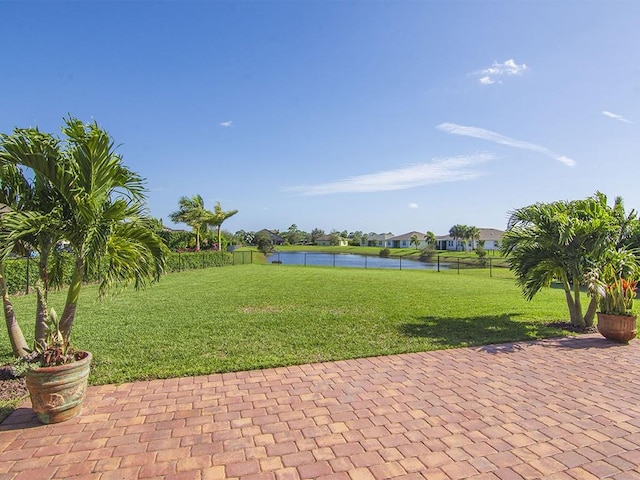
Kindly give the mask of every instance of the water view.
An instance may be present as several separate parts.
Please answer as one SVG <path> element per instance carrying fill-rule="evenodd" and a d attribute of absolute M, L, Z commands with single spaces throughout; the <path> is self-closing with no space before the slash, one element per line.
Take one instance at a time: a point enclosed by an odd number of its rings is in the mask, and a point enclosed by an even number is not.
<path fill-rule="evenodd" d="M 290 265 L 319 266 L 366 268 L 412 269 L 419 269 L 438 270 L 438 263 L 428 263 L 406 258 L 386 258 L 370 255 L 346 254 L 318 253 L 312 252 L 275 252 L 267 257 L 268 262 L 279 262 Z M 439 269 L 446 269 L 449 265 L 441 264 Z"/>

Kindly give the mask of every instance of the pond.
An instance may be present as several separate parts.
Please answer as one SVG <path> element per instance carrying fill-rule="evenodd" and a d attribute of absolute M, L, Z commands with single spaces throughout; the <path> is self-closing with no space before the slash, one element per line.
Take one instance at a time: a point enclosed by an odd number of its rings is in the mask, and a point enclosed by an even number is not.
<path fill-rule="evenodd" d="M 315 252 L 276 252 L 267 256 L 268 263 L 277 262 L 290 265 L 319 266 L 366 268 L 412 269 L 417 269 L 438 270 L 438 264 L 422 262 L 414 259 L 400 258 L 385 258 L 378 256 L 369 255 L 347 254 L 317 253 Z M 440 270 L 445 269 L 449 266 L 445 264 L 440 264 Z"/>

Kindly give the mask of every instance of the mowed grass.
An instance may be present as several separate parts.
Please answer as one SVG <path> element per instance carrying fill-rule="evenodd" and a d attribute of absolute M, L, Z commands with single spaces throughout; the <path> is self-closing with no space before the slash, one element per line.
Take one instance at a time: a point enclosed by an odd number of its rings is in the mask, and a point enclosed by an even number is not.
<path fill-rule="evenodd" d="M 329 268 L 276 265 L 245 265 L 197 270 L 164 276 L 161 282 L 143 291 L 127 290 L 98 302 L 96 287 L 86 287 L 82 292 L 72 339 L 74 346 L 94 353 L 90 383 L 99 384 L 253 369 L 277 366 L 532 339 L 563 334 L 562 330 L 546 327 L 546 323 L 566 320 L 567 309 L 562 290 L 547 289 L 530 302 L 524 300 L 508 270 L 495 270 L 491 279 L 487 270 L 456 272 L 405 270 Z M 15 307 L 26 336 L 32 337 L 35 299 L 32 295 L 14 297 Z M 0 335 L 0 361 L 10 361 L 11 354 L 5 328 Z M 64 297 L 62 293 L 52 293 L 49 303 L 61 314 Z"/>

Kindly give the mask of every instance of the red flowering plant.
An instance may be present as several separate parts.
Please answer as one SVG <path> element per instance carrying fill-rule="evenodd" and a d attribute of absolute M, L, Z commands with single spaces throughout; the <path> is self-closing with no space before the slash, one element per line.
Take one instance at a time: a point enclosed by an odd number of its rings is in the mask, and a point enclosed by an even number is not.
<path fill-rule="evenodd" d="M 610 253 L 605 263 L 599 269 L 595 269 L 590 272 L 589 285 L 591 292 L 597 296 L 600 313 L 616 315 L 633 315 L 633 301 L 636 296 L 636 292 L 638 269 L 638 261 L 636 257 L 636 252 L 624 249 L 620 249 Z"/>

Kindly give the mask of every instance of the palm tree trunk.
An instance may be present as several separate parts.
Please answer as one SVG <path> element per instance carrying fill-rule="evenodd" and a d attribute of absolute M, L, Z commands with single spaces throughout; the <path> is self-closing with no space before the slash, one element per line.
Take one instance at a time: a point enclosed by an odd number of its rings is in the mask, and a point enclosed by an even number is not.
<path fill-rule="evenodd" d="M 588 327 L 593 327 L 594 323 L 594 320 L 598 304 L 597 298 L 595 296 L 591 298 L 586 314 L 584 318 L 585 326 Z"/>
<path fill-rule="evenodd" d="M 44 342 L 46 334 L 48 319 L 47 304 L 46 293 L 43 287 L 42 281 L 38 280 L 36 283 L 37 305 L 36 313 L 35 332 L 35 342 L 36 342 L 44 346 Z"/>
<path fill-rule="evenodd" d="M 36 284 L 37 304 L 35 328 L 35 342 L 43 344 L 46 334 L 48 319 L 47 297 L 48 287 L 48 274 L 47 270 L 48 258 L 48 251 L 45 249 L 41 249 L 41 252 L 39 264 L 39 278 Z"/>
<path fill-rule="evenodd" d="M 28 346 L 20 327 L 17 322 L 14 309 L 7 292 L 4 274 L 4 264 L 0 261 L 0 292 L 2 296 L 4 312 L 9 337 L 12 347 L 13 353 L 15 357 L 22 357 L 26 355 Z"/>
<path fill-rule="evenodd" d="M 76 260 L 75 270 L 69 288 L 65 305 L 61 320 L 60 321 L 60 330 L 63 336 L 65 343 L 69 341 L 71 331 L 75 317 L 76 309 L 80 291 L 82 284 L 84 272 L 84 262 L 79 256 Z"/>
<path fill-rule="evenodd" d="M 562 282 L 567 304 L 569 311 L 571 323 L 572 325 L 576 325 L 581 322 L 576 317 L 576 307 L 574 299 L 572 295 L 572 291 L 566 275 L 562 275 Z"/>
<path fill-rule="evenodd" d="M 584 317 L 582 315 L 582 310 L 580 296 L 580 284 L 574 280 L 573 291 L 574 289 L 575 320 L 577 321 L 574 323 L 572 322 L 576 327 L 583 328 L 586 326 Z"/>

